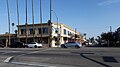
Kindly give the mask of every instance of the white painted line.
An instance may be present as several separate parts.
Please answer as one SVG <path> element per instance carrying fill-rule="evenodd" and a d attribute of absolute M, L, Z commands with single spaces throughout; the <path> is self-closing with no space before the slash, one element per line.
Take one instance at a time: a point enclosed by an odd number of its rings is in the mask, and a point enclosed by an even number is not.
<path fill-rule="evenodd" d="M 5 63 L 9 63 L 13 58 L 15 56 L 10 56 L 12 57 L 9 57 L 5 60 L 4 61 Z"/>
<path fill-rule="evenodd" d="M 50 49 L 47 49 L 39 51 L 34 51 L 29 53 L 18 55 L 19 56 L 27 55 L 28 54 L 32 54 L 40 52 L 48 51 Z"/>
<path fill-rule="evenodd" d="M 0 53 L 3 55 L 11 52 L 3 52 L 5 53 Z"/>
<path fill-rule="evenodd" d="M 15 53 L 20 52 L 22 51 L 10 51 L 1 53 L 3 55 L 10 53 Z"/>
<path fill-rule="evenodd" d="M 42 67 L 55 67 L 57 66 L 52 66 L 39 64 L 32 64 L 28 63 L 16 62 L 11 62 L 12 64 L 25 65 L 29 66 Z"/>

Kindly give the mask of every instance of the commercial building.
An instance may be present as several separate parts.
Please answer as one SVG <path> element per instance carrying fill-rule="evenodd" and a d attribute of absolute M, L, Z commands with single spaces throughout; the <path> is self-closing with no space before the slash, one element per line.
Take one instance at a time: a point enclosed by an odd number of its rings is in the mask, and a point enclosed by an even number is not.
<path fill-rule="evenodd" d="M 9 43 L 9 36 L 10 36 L 10 40 L 11 44 L 15 42 L 16 40 L 17 42 L 17 34 L 10 34 L 10 35 L 7 33 L 5 34 L 0 34 L 0 44 L 1 44 L 7 47 L 9 46 L 8 41 Z"/>
<path fill-rule="evenodd" d="M 19 27 L 19 34 L 17 34 L 17 38 L 19 38 L 19 40 L 25 43 L 27 38 L 27 42 L 31 42 L 35 41 L 40 43 L 41 42 L 41 38 L 42 40 L 43 45 L 49 47 L 49 46 L 53 47 L 57 47 L 58 45 L 63 44 L 69 41 L 78 41 L 80 38 L 80 33 L 75 30 L 74 30 L 67 26 L 63 24 L 51 23 L 51 25 L 47 23 L 44 23 L 40 24 L 34 24 L 34 26 L 33 28 L 33 24 L 22 25 L 16 26 Z M 42 30 L 41 28 L 42 25 Z M 42 33 L 42 38 L 41 36 Z M 34 41 L 33 39 L 34 36 Z"/>

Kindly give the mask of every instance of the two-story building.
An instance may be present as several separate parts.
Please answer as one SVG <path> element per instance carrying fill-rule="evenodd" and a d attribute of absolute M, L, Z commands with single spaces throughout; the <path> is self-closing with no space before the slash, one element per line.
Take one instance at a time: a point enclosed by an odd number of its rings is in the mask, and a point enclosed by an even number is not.
<path fill-rule="evenodd" d="M 33 36 L 35 41 L 40 43 L 42 38 L 42 42 L 44 46 L 49 46 L 49 44 L 52 46 L 50 47 L 55 47 L 59 44 L 63 44 L 69 41 L 75 41 L 79 39 L 80 35 L 80 33 L 63 24 L 58 23 L 60 24 L 54 23 L 53 22 L 50 26 L 48 23 L 44 23 L 40 24 L 34 24 L 34 26 L 33 28 L 33 24 L 27 24 L 27 26 L 25 25 L 20 25 L 16 27 L 19 27 L 19 35 L 18 33 L 17 38 L 19 38 L 19 40 L 25 43 L 27 38 L 27 42 L 33 42 Z M 50 42 L 50 38 L 51 40 L 51 44 L 48 42 Z"/>

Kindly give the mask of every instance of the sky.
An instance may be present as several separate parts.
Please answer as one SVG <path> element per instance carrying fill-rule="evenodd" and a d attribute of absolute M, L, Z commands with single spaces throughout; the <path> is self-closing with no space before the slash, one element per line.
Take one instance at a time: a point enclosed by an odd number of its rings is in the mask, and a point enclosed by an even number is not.
<path fill-rule="evenodd" d="M 52 20 L 53 22 L 57 22 L 57 17 L 56 19 L 55 12 L 57 16 L 59 20 L 59 23 L 61 23 L 65 24 L 70 27 L 74 29 L 76 28 L 77 30 L 78 31 L 82 34 L 86 33 L 87 34 L 87 38 L 91 37 L 95 37 L 99 36 L 102 32 L 109 32 L 110 30 L 110 26 L 112 27 L 112 31 L 115 31 L 119 26 L 120 28 L 120 0 L 52 0 L 52 9 L 54 12 L 52 12 Z M 8 32 L 8 17 L 6 4 L 6 0 L 0 0 L 0 29 L 0 34 L 5 34 L 3 33 Z M 13 21 L 15 23 L 15 27 L 13 28 L 17 29 L 16 24 L 17 26 L 17 17 L 16 4 L 16 0 L 8 0 L 9 4 L 10 14 L 10 19 L 11 25 Z M 50 11 L 49 4 L 50 0 L 42 0 L 42 8 L 43 22 L 47 22 L 49 19 L 49 9 Z M 25 0 L 18 0 L 19 4 L 19 10 L 20 20 L 20 24 L 25 24 L 25 17 L 26 19 L 25 12 Z M 40 23 L 40 0 L 34 0 L 34 19 L 35 23 Z M 32 23 L 32 14 L 31 1 L 33 0 L 28 0 L 28 22 L 29 24 Z M 11 27 L 11 31 L 13 34 L 12 28 L 12 24 Z"/>

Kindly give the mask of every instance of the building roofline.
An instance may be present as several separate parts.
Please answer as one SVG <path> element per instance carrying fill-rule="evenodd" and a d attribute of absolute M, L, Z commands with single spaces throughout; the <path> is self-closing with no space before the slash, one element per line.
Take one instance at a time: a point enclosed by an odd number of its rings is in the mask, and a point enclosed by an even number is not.
<path fill-rule="evenodd" d="M 9 36 L 9 34 L 0 34 L 0 38 L 2 36 Z M 10 36 L 16 36 L 16 34 L 10 34 Z"/>
<path fill-rule="evenodd" d="M 62 25 L 71 30 L 75 32 L 75 30 L 74 30 L 70 27 L 62 23 L 58 23 L 58 25 Z M 50 25 L 47 23 L 43 23 L 42 22 L 43 27 L 45 25 Z M 38 24 L 34 24 L 35 26 L 39 26 L 41 23 L 36 23 Z M 32 26 L 34 25 L 33 24 L 29 24 L 26 26 Z M 57 26 L 57 22 L 52 22 L 52 24 L 56 24 Z M 26 25 L 24 25 L 19 25 L 19 27 L 22 27 Z M 81 34 L 77 31 L 76 32 L 77 34 Z M 18 25 L 17 26 L 18 28 Z"/>
<path fill-rule="evenodd" d="M 43 25 L 48 25 L 48 23 L 42 23 L 42 26 Z M 27 26 L 32 26 L 33 24 L 27 24 Z M 34 25 L 38 25 L 37 26 L 41 24 L 41 23 L 37 23 L 38 24 L 34 24 Z M 22 27 L 26 25 L 24 25 L 19 25 L 19 27 Z M 17 26 L 18 28 L 18 25 Z"/>
<path fill-rule="evenodd" d="M 70 27 L 62 23 L 58 23 L 58 25 L 62 25 L 71 30 L 75 32 L 75 30 L 74 30 Z M 57 25 L 57 22 L 54 22 L 52 23 Z M 80 33 L 76 31 L 76 33 L 80 34 Z"/>
<path fill-rule="evenodd" d="M 75 30 L 68 26 L 64 24 L 61 25 L 63 25 L 69 29 L 75 32 Z M 76 32 L 77 34 L 81 34 L 77 31 Z"/>

